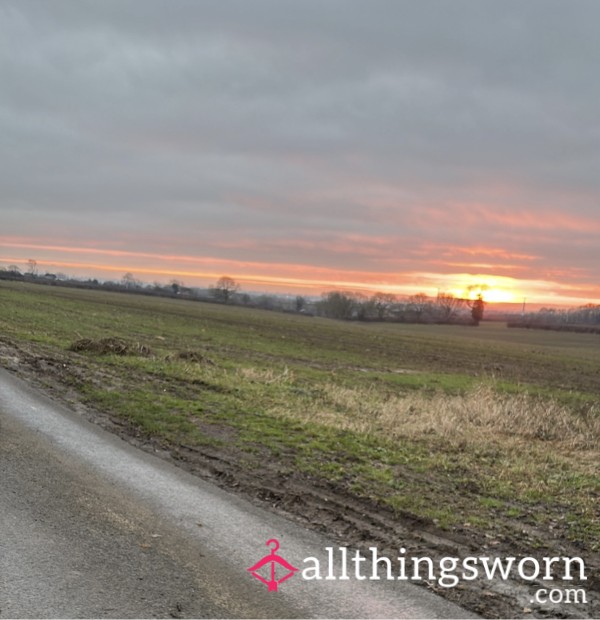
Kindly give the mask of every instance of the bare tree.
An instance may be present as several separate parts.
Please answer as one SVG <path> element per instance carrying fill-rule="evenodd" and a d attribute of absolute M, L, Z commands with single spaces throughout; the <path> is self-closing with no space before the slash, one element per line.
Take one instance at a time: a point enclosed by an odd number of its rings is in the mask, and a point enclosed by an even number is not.
<path fill-rule="evenodd" d="M 417 322 L 422 322 L 424 313 L 432 306 L 431 301 L 429 297 L 424 293 L 418 293 L 409 297 L 408 302 L 410 310 L 416 315 Z"/>
<path fill-rule="evenodd" d="M 121 282 L 123 286 L 129 289 L 138 288 L 141 284 L 130 271 L 124 274 Z"/>
<path fill-rule="evenodd" d="M 233 278 L 226 276 L 222 276 L 210 290 L 211 294 L 215 299 L 224 303 L 228 303 L 233 299 L 234 295 L 240 291 L 240 286 Z"/>
<path fill-rule="evenodd" d="M 28 274 L 33 277 L 37 275 L 38 272 L 37 261 L 33 259 L 29 259 L 28 262 Z"/>
<path fill-rule="evenodd" d="M 436 300 L 436 305 L 439 312 L 441 321 L 448 324 L 453 319 L 457 312 L 463 304 L 464 300 L 456 297 L 449 293 L 438 293 Z"/>
<path fill-rule="evenodd" d="M 396 301 L 395 295 L 381 292 L 377 292 L 372 296 L 370 300 L 375 311 L 378 320 L 384 320 L 389 311 L 391 307 Z"/>
<path fill-rule="evenodd" d="M 347 294 L 349 299 L 351 300 L 353 304 L 351 314 L 351 318 L 363 321 L 375 318 L 374 302 L 362 292 L 352 292 Z"/>

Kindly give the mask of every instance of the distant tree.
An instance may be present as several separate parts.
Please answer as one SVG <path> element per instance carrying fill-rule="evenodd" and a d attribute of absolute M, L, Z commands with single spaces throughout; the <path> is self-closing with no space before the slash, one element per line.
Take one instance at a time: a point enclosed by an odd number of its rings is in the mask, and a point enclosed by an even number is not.
<path fill-rule="evenodd" d="M 121 283 L 125 288 L 132 289 L 137 288 L 142 284 L 135 277 L 131 272 L 126 272 L 122 278 Z"/>
<path fill-rule="evenodd" d="M 447 293 L 438 293 L 436 300 L 436 304 L 441 322 L 450 323 L 455 316 L 458 310 L 463 304 L 463 300 L 454 296 L 454 295 Z"/>
<path fill-rule="evenodd" d="M 210 290 L 212 296 L 217 300 L 223 303 L 228 303 L 233 299 L 234 295 L 240 291 L 240 286 L 233 278 L 226 276 L 222 276 Z"/>
<path fill-rule="evenodd" d="M 384 320 L 389 311 L 391 307 L 396 301 L 395 295 L 381 292 L 377 292 L 372 296 L 370 301 L 375 312 L 377 320 Z"/>
<path fill-rule="evenodd" d="M 295 299 L 295 311 L 298 312 L 302 312 L 304 309 L 306 304 L 306 300 L 303 296 L 299 295 L 297 295 Z"/>
<path fill-rule="evenodd" d="M 367 320 L 371 318 L 375 318 L 374 302 L 361 292 L 355 292 L 347 295 L 347 296 L 351 303 L 350 318 L 355 318 L 361 321 Z"/>
<path fill-rule="evenodd" d="M 352 297 L 344 293 L 337 291 L 332 291 L 323 294 L 321 301 L 317 305 L 320 314 L 330 318 L 343 319 L 351 319 L 356 307 L 356 302 Z"/>
<path fill-rule="evenodd" d="M 12 264 L 10 265 L 9 265 L 7 270 L 13 274 L 15 275 L 19 275 L 21 274 L 21 270 L 20 269 L 17 265 Z"/>
<path fill-rule="evenodd" d="M 475 300 L 468 303 L 471 309 L 471 315 L 473 319 L 474 324 L 478 325 L 483 318 L 485 307 L 485 303 L 481 294 L 479 294 Z"/>
<path fill-rule="evenodd" d="M 33 259 L 29 259 L 28 262 L 28 274 L 33 277 L 37 275 L 38 272 L 37 261 Z"/>
<path fill-rule="evenodd" d="M 174 295 L 177 295 L 182 292 L 182 288 L 184 288 L 184 283 L 175 279 L 174 279 L 170 281 L 170 285 L 169 285 L 171 290 Z"/>
<path fill-rule="evenodd" d="M 417 322 L 421 322 L 425 313 L 431 306 L 431 301 L 429 297 L 424 293 L 418 293 L 413 295 L 408 298 L 408 306 L 410 310 L 416 317 Z"/>
<path fill-rule="evenodd" d="M 578 320 L 581 322 L 591 324 L 596 324 L 600 323 L 600 305 L 590 303 L 580 307 L 577 313 Z"/>

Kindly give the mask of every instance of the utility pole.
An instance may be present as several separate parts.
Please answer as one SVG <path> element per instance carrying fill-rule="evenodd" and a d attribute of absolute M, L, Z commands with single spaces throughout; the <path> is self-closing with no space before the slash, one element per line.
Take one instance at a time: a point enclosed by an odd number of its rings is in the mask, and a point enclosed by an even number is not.
<path fill-rule="evenodd" d="M 523 300 L 522 311 L 522 315 L 526 314 L 525 313 L 526 303 L 526 297 L 524 297 Z"/>

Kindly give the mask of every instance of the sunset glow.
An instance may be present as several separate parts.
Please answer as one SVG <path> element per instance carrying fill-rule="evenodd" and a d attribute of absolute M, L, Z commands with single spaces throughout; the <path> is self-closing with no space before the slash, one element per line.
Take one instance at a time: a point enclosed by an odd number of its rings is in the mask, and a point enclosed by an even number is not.
<path fill-rule="evenodd" d="M 102 248 L 99 243 L 94 247 L 74 247 L 0 238 L 0 268 L 15 265 L 26 272 L 28 259 L 35 259 L 41 272 L 65 272 L 76 277 L 88 277 L 106 280 L 120 280 L 125 273 L 130 272 L 143 281 L 167 283 L 174 278 L 190 286 L 208 287 L 225 273 L 238 281 L 245 290 L 313 295 L 318 295 L 327 290 L 341 289 L 368 293 L 385 292 L 404 297 L 423 292 L 433 298 L 440 290 L 461 298 L 474 299 L 481 294 L 487 303 L 521 303 L 525 297 L 533 303 L 575 305 L 600 299 L 599 287 L 588 286 L 577 288 L 557 282 L 477 273 L 453 272 L 451 263 L 447 266 L 448 272 L 439 271 L 445 265 L 439 261 L 432 261 L 438 271 L 411 271 L 394 273 L 368 270 L 339 269 L 303 264 L 233 260 L 214 256 L 192 256 L 176 254 L 155 254 L 150 252 Z M 485 249 L 475 248 L 477 255 L 485 253 Z M 496 254 L 496 250 L 486 253 Z"/>

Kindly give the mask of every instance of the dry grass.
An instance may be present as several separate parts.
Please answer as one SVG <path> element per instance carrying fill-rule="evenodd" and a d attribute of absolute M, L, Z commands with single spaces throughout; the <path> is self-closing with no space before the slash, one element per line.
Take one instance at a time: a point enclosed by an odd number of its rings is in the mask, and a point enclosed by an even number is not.
<path fill-rule="evenodd" d="M 270 385 L 278 385 L 287 384 L 294 378 L 294 374 L 286 366 L 281 371 L 269 368 L 266 369 L 253 367 L 247 367 L 238 369 L 237 373 L 242 379 L 251 383 L 254 383 Z"/>
<path fill-rule="evenodd" d="M 373 434 L 391 439 L 438 436 L 451 443 L 487 443 L 501 438 L 503 442 L 520 441 L 555 442 L 568 449 L 597 449 L 600 442 L 600 408 L 592 404 L 585 411 L 576 413 L 566 406 L 552 400 L 543 400 L 524 394 L 513 395 L 500 394 L 490 386 L 482 385 L 464 395 L 449 396 L 441 393 L 430 397 L 421 393 L 411 393 L 404 396 L 385 396 L 372 389 L 352 389 L 333 384 L 325 384 L 322 389 L 321 398 L 301 411 L 286 412 L 280 409 L 277 413 L 360 433 Z"/>

